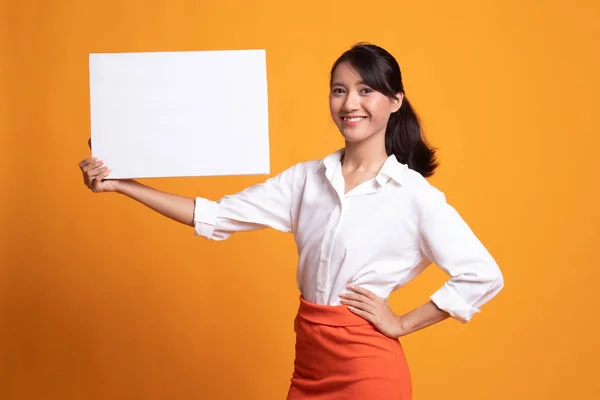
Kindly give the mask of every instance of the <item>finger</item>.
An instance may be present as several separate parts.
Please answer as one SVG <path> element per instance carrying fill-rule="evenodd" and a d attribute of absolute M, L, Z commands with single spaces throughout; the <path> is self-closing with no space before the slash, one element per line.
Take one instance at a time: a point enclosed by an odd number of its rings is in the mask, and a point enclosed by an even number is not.
<path fill-rule="evenodd" d="M 94 178 L 97 179 L 99 179 L 102 174 L 109 170 L 108 167 L 109 166 L 103 166 L 90 171 L 89 170 L 89 175 Z"/>
<path fill-rule="evenodd" d="M 99 167 L 103 165 L 103 161 L 99 160 L 95 160 L 95 161 L 89 163 L 82 168 L 83 173 L 84 172 L 87 172 L 93 169 L 99 168 Z"/>
<path fill-rule="evenodd" d="M 99 179 L 94 179 L 91 183 L 90 187 L 93 192 L 97 193 L 102 191 L 101 188 L 101 180 Z"/>
<path fill-rule="evenodd" d="M 102 167 L 93 169 L 88 171 L 84 174 L 88 187 L 92 187 L 89 185 L 93 184 L 97 177 L 108 170 L 108 166 L 104 166 Z"/>
<path fill-rule="evenodd" d="M 110 175 L 111 171 L 108 167 L 103 167 L 104 171 L 96 176 L 94 180 L 101 181 L 105 179 Z"/>
<path fill-rule="evenodd" d="M 84 184 L 90 188 L 91 190 L 91 183 L 93 182 L 94 176 L 93 174 L 89 173 L 88 174 L 89 170 L 88 172 L 83 172 L 83 174 Z"/>
<path fill-rule="evenodd" d="M 352 307 L 348 307 L 350 311 L 359 316 L 372 323 L 373 323 L 373 315 L 362 310 Z"/>
<path fill-rule="evenodd" d="M 371 299 L 366 296 L 362 294 L 354 293 L 343 293 L 339 295 L 342 299 L 347 299 L 362 302 L 371 302 Z"/>
<path fill-rule="evenodd" d="M 102 190 L 102 183 L 103 179 L 107 177 L 110 173 L 110 170 L 107 170 L 102 173 L 96 176 L 93 182 L 92 183 L 92 190 L 95 192 L 101 192 Z"/>
<path fill-rule="evenodd" d="M 349 289 L 355 292 L 363 295 L 367 297 L 372 300 L 380 300 L 380 298 L 376 295 L 370 291 L 361 287 L 357 286 L 348 285 L 348 289 Z"/>
<path fill-rule="evenodd" d="M 84 182 L 86 186 L 90 189 L 92 189 L 92 186 L 94 182 L 94 176 L 88 176 L 87 174 L 83 174 L 84 176 Z"/>
<path fill-rule="evenodd" d="M 342 300 L 342 304 L 364 311 L 370 314 L 375 314 L 375 310 L 374 307 L 369 304 L 363 302 L 351 300 Z"/>
<path fill-rule="evenodd" d="M 79 163 L 79 167 L 82 169 L 91 163 L 98 161 L 96 160 L 98 159 L 94 157 L 90 157 L 85 159 Z"/>
<path fill-rule="evenodd" d="M 100 167 L 104 164 L 103 161 L 99 160 L 95 160 L 95 161 L 89 163 L 85 165 L 82 169 L 83 172 L 86 173 L 91 170 L 96 169 Z"/>
<path fill-rule="evenodd" d="M 101 173 L 103 173 L 109 167 L 105 166 L 101 166 L 91 169 L 87 170 L 85 173 L 90 179 L 95 177 Z"/>

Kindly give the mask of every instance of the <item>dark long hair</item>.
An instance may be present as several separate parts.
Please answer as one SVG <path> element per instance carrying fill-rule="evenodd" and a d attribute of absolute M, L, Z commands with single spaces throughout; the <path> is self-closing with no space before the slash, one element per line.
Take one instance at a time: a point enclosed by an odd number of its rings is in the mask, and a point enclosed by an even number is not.
<path fill-rule="evenodd" d="M 358 43 L 341 55 L 332 66 L 330 77 L 330 85 L 332 84 L 333 74 L 338 65 L 345 62 L 355 70 L 369 87 L 391 98 L 395 98 L 399 94 L 403 94 L 403 100 L 399 110 L 391 114 L 385 133 L 385 145 L 388 156 L 394 154 L 399 162 L 418 172 L 425 177 L 431 176 L 438 165 L 435 155 L 435 150 L 428 143 L 422 131 L 418 117 L 405 94 L 400 68 L 395 58 L 388 52 L 382 48 L 368 43 Z"/>

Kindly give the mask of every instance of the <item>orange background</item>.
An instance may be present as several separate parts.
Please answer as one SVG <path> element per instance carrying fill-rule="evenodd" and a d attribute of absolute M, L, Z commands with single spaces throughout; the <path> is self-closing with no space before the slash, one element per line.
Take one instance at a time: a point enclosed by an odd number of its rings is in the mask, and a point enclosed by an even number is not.
<path fill-rule="evenodd" d="M 89 118 L 88 53 L 266 48 L 268 66 L 272 174 L 302 160 L 320 158 L 344 145 L 328 114 L 328 71 L 335 58 L 355 42 L 369 41 L 383 46 L 396 56 L 403 70 L 407 94 L 422 117 L 430 140 L 438 147 L 442 165 L 431 182 L 442 189 L 498 261 L 505 275 L 506 289 L 466 326 L 451 320 L 403 338 L 414 381 L 415 399 L 599 399 L 600 393 L 597 364 L 600 346 L 597 246 L 600 220 L 596 167 L 600 116 L 597 111 L 600 88 L 600 4 L 595 1 L 414 1 L 410 2 L 318 1 L 291 2 L 277 1 L 76 1 L 27 0 L 1 3 L 0 118 L 1 239 L 0 256 L 0 399 L 284 399 L 292 370 L 294 337 L 292 323 L 298 304 L 295 276 L 296 254 L 292 236 L 272 231 L 239 234 L 220 244 L 194 237 L 192 229 L 170 221 L 128 199 L 112 194 L 94 195 L 83 186 L 77 163 L 88 155 Z M 153 187 L 184 195 L 217 198 L 263 180 L 265 176 L 144 180 Z M 425 302 L 447 277 L 434 266 L 391 298 L 393 309 L 401 314 Z"/>

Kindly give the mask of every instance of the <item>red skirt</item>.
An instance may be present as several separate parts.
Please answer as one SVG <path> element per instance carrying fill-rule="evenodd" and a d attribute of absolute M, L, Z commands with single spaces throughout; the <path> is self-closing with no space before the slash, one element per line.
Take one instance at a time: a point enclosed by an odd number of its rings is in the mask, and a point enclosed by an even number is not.
<path fill-rule="evenodd" d="M 409 368 L 400 342 L 381 333 L 369 322 L 349 311 L 347 306 L 329 306 L 310 303 L 300 296 L 300 307 L 294 324 L 296 335 L 296 354 L 293 374 L 287 400 L 365 400 L 408 400 L 412 398 L 412 388 Z"/>

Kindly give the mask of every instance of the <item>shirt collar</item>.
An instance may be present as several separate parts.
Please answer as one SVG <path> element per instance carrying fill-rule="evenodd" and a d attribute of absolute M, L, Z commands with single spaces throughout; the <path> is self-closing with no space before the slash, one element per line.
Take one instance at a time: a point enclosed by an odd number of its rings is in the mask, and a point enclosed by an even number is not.
<path fill-rule="evenodd" d="M 407 165 L 400 163 L 394 154 L 391 154 L 386 160 L 382 166 L 376 178 L 377 182 L 382 186 L 391 179 L 401 185 L 404 181 L 404 177 L 405 173 L 408 168 Z M 326 171 L 326 175 L 330 181 L 336 167 L 340 165 L 341 158 L 345 149 L 341 149 L 327 156 L 320 162 L 320 168 L 324 168 Z"/>

